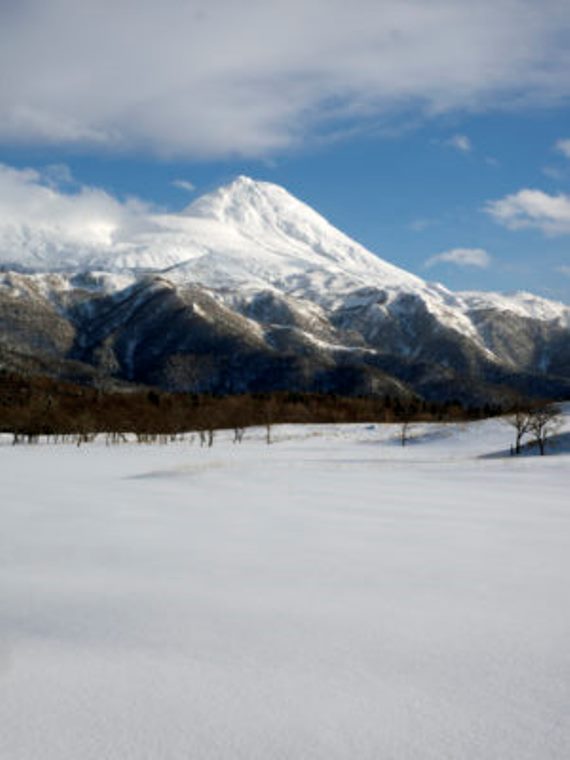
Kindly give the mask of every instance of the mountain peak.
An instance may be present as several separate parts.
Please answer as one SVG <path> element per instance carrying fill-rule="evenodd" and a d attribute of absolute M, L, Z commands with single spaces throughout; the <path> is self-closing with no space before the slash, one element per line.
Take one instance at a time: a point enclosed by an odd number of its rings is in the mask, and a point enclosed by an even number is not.
<path fill-rule="evenodd" d="M 298 219 L 309 217 L 313 223 L 317 220 L 321 223 L 327 223 L 315 211 L 280 186 L 266 181 L 255 180 L 247 176 L 240 175 L 236 179 L 212 192 L 199 198 L 187 207 L 185 211 L 186 216 L 215 219 L 229 224 L 247 227 L 253 225 L 257 231 L 278 225 L 279 220 L 286 219 L 290 221 L 292 216 Z"/>

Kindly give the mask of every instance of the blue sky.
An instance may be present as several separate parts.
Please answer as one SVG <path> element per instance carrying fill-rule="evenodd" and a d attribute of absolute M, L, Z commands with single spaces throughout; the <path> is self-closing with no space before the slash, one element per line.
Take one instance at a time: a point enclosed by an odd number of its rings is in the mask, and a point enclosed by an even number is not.
<path fill-rule="evenodd" d="M 0 6 L 0 64 L 8 74 L 0 85 L 0 163 L 16 169 L 33 168 L 58 193 L 74 197 L 84 185 L 100 188 L 121 203 L 131 196 L 171 210 L 179 210 L 194 198 L 242 174 L 281 184 L 346 232 L 389 261 L 454 289 L 528 290 L 570 303 L 570 9 L 565 1 L 505 0 L 474 4 L 455 0 L 375 0 L 357 0 L 349 7 L 335 0 L 307 2 L 152 2 L 30 1 Z M 0 210 L 9 217 L 8 201 Z"/>

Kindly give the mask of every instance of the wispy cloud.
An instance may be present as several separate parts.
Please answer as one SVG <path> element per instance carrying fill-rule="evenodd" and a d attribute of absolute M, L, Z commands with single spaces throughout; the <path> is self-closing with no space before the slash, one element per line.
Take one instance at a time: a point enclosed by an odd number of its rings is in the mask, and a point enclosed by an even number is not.
<path fill-rule="evenodd" d="M 524 189 L 495 201 L 491 201 L 486 204 L 485 209 L 497 222 L 512 230 L 527 228 L 537 229 L 548 235 L 570 234 L 570 196 L 564 194 L 550 195 L 540 190 L 532 189 Z"/>
<path fill-rule="evenodd" d="M 169 155 L 201 156 L 267 156 L 317 137 L 374 123 L 379 129 L 397 115 L 423 119 L 451 112 L 517 107 L 525 103 L 557 103 L 570 96 L 570 62 L 566 48 L 570 22 L 567 0 L 480 0 L 476 3 L 465 0 L 352 0 L 273 0 L 263 3 L 246 0 L 121 0 L 28 0 L 0 3 L 0 142 L 94 146 L 100 149 L 127 150 L 143 149 Z"/>
<path fill-rule="evenodd" d="M 488 252 L 480 248 L 455 248 L 450 250 L 439 253 L 427 259 L 425 263 L 425 268 L 430 268 L 436 265 L 443 264 L 450 264 L 461 267 L 465 267 L 488 268 L 492 260 Z"/>
<path fill-rule="evenodd" d="M 409 225 L 410 229 L 415 232 L 422 232 L 432 226 L 436 223 L 434 219 L 426 218 L 418 218 L 411 221 Z"/>
<path fill-rule="evenodd" d="M 171 182 L 171 185 L 177 188 L 187 192 L 194 192 L 196 189 L 195 185 L 191 182 L 187 180 L 183 179 L 176 179 Z"/>
<path fill-rule="evenodd" d="M 468 153 L 473 150 L 473 146 L 471 141 L 469 137 L 463 134 L 457 134 L 452 136 L 452 137 L 445 141 L 445 145 L 453 148 L 461 152 Z"/>
<path fill-rule="evenodd" d="M 570 265 L 562 265 L 558 267 L 557 267 L 556 271 L 568 277 L 570 277 Z"/>
<path fill-rule="evenodd" d="M 551 179 L 559 181 L 565 178 L 566 175 L 564 171 L 558 167 L 552 166 L 544 166 L 541 170 L 544 175 Z"/>
<path fill-rule="evenodd" d="M 53 187 L 71 186 L 76 182 L 68 165 L 61 163 L 57 164 L 50 164 L 44 167 L 40 172 L 41 177 L 44 179 L 45 183 Z"/>
<path fill-rule="evenodd" d="M 559 152 L 563 154 L 566 158 L 570 158 L 570 139 L 559 139 L 555 144 L 555 149 Z"/>

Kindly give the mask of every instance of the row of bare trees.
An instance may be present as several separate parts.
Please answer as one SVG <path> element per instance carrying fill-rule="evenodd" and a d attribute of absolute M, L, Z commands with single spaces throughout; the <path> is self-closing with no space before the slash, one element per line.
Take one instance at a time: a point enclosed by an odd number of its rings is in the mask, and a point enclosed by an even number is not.
<path fill-rule="evenodd" d="M 526 438 L 530 444 L 538 448 L 540 455 L 545 455 L 547 442 L 560 427 L 562 423 L 562 411 L 558 405 L 551 403 L 538 403 L 521 406 L 514 410 L 506 417 L 507 423 L 515 430 L 515 441 L 511 449 L 512 454 L 517 455 L 521 453 Z"/>

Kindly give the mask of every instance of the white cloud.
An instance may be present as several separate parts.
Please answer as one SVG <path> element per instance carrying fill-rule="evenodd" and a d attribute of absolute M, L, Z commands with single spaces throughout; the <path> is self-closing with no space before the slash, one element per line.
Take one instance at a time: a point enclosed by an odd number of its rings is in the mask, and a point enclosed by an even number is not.
<path fill-rule="evenodd" d="M 0 143 L 82 144 L 117 150 L 149 150 L 167 155 L 206 156 L 266 156 L 315 136 L 391 120 L 414 111 L 428 117 L 459 110 L 480 111 L 491 108 L 559 102 L 570 94 L 570 59 L 565 48 L 570 26 L 567 0 L 429 0 L 353 0 L 273 0 L 266 2 L 247 0 L 120 0 L 28 0 L 0 4 Z"/>
<path fill-rule="evenodd" d="M 98 188 L 80 187 L 73 193 L 66 193 L 47 180 L 42 173 L 31 169 L 16 169 L 0 164 L 0 260 L 19 261 L 26 265 L 44 261 L 63 266 L 77 256 L 81 258 L 85 253 L 115 250 L 134 233 L 145 231 L 152 226 L 151 208 L 136 199 L 122 203 Z"/>
<path fill-rule="evenodd" d="M 532 189 L 524 189 L 495 201 L 491 201 L 486 204 L 486 211 L 499 223 L 512 230 L 527 228 L 537 229 L 548 235 L 570 234 L 570 196 L 562 194 L 550 195 L 540 190 Z"/>
<path fill-rule="evenodd" d="M 562 265 L 558 267 L 557 268 L 556 272 L 557 271 L 566 276 L 570 277 L 570 265 Z"/>
<path fill-rule="evenodd" d="M 458 150 L 466 153 L 471 152 L 473 148 L 470 138 L 465 135 L 457 134 L 448 139 L 445 144 Z"/>
<path fill-rule="evenodd" d="M 188 180 L 182 179 L 177 179 L 172 181 L 172 186 L 187 192 L 194 192 L 196 188 L 194 184 Z"/>
<path fill-rule="evenodd" d="M 555 145 L 555 149 L 563 154 L 566 158 L 570 158 L 570 139 L 559 139 Z"/>
<path fill-rule="evenodd" d="M 424 263 L 427 268 L 440 264 L 447 263 L 462 267 L 468 267 L 487 268 L 491 262 L 491 257 L 484 249 L 478 248 L 455 248 L 438 254 L 431 257 Z"/>

